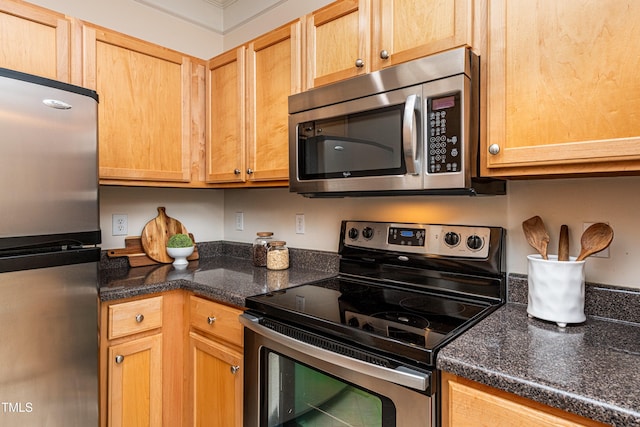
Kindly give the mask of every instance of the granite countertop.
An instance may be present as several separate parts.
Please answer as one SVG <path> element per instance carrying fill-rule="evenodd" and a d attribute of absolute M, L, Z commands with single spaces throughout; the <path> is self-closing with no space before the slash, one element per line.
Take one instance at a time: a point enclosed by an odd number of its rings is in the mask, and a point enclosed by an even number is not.
<path fill-rule="evenodd" d="M 184 289 L 215 300 L 240 307 L 244 307 L 246 297 L 296 285 L 319 280 L 336 275 L 336 271 L 332 268 L 317 270 L 301 267 L 307 264 L 300 263 L 286 270 L 272 271 L 262 267 L 254 267 L 250 259 L 227 256 L 218 256 L 190 262 L 186 269 L 178 270 L 169 264 L 130 268 L 113 268 L 101 270 L 99 296 L 101 301 L 109 301 L 177 289 Z"/>
<path fill-rule="evenodd" d="M 638 389 L 638 373 L 640 369 L 640 324 L 592 317 L 580 325 L 571 325 L 563 329 L 553 323 L 528 318 L 525 304 L 509 303 L 490 315 L 440 351 L 437 360 L 437 367 L 445 371 L 592 419 L 616 426 L 640 426 L 640 393 Z"/>
<path fill-rule="evenodd" d="M 437 367 L 448 372 L 589 418 L 616 426 L 640 426 L 640 396 L 637 378 L 640 366 L 640 292 L 598 285 L 587 286 L 585 302 L 586 322 L 561 329 L 554 323 L 528 318 L 526 311 L 527 293 L 527 276 L 509 275 L 507 303 L 442 349 L 437 356 Z M 171 264 L 129 268 L 126 262 L 103 262 L 99 295 L 102 302 L 175 289 L 185 289 L 227 304 L 244 307 L 246 297 L 334 276 L 338 273 L 338 256 L 334 253 L 298 250 L 291 250 L 291 269 L 272 272 L 263 267 L 254 267 L 249 256 L 250 245 L 224 242 L 198 246 L 201 260 L 191 262 L 185 270 L 176 270 Z"/>

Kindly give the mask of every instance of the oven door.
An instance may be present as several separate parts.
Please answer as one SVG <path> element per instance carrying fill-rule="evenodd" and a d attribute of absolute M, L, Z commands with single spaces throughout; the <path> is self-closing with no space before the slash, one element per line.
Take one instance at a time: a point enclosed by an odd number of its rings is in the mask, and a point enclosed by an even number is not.
<path fill-rule="evenodd" d="M 323 348 L 321 342 L 330 340 L 316 336 L 315 340 L 320 346 L 308 344 L 303 336 L 310 334 L 298 329 L 295 335 L 303 340 L 295 339 L 259 324 L 260 319 L 246 312 L 239 319 L 245 325 L 244 336 L 245 373 L 244 378 L 244 427 L 306 426 L 323 426 L 345 425 L 369 427 L 420 427 L 432 426 L 434 398 L 431 394 L 431 375 L 405 366 L 389 368 L 352 358 Z M 334 343 L 333 347 L 345 347 L 342 343 Z M 355 354 L 361 350 L 352 349 Z"/>

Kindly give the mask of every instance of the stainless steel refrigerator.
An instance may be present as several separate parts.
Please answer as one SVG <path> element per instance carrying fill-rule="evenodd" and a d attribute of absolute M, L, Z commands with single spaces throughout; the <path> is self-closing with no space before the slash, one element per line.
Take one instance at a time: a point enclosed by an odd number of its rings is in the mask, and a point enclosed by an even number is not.
<path fill-rule="evenodd" d="M 98 97 L 94 91 L 18 72 L 0 68 L 0 426 L 35 426 L 42 427 L 98 426 L 98 364 L 97 293 L 101 235 L 99 224 L 97 163 L 97 119 Z"/>

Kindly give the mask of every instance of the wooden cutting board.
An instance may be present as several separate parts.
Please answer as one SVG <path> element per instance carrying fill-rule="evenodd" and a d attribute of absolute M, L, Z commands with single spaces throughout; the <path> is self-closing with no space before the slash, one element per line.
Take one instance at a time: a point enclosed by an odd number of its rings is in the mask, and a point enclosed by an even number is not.
<path fill-rule="evenodd" d="M 142 231 L 141 238 L 142 247 L 149 258 L 161 263 L 172 263 L 173 259 L 166 253 L 166 244 L 168 240 L 172 235 L 180 233 L 184 234 L 188 234 L 187 229 L 177 220 L 168 216 L 165 211 L 165 207 L 158 207 L 158 216 L 147 223 Z"/>
<path fill-rule="evenodd" d="M 107 250 L 107 256 L 111 258 L 120 257 L 127 257 L 129 262 L 130 267 L 137 267 L 154 265 L 158 265 L 159 262 L 149 258 L 143 249 L 140 236 L 127 236 L 125 239 L 125 248 L 111 249 Z M 196 246 L 192 255 L 187 258 L 190 261 L 199 259 L 199 254 Z M 195 243 L 195 237 L 190 233 L 189 235 Z"/>

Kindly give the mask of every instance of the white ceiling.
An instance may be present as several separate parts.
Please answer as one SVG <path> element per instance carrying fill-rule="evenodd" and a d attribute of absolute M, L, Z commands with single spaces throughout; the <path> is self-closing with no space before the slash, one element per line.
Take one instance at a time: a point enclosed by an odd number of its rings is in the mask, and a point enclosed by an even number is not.
<path fill-rule="evenodd" d="M 226 33 L 288 0 L 134 0 L 137 2 L 184 20 L 212 31 L 222 34 Z"/>

